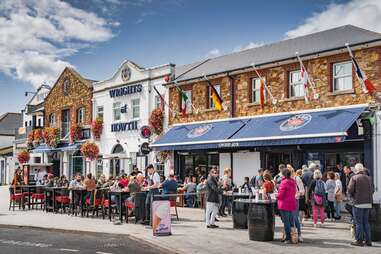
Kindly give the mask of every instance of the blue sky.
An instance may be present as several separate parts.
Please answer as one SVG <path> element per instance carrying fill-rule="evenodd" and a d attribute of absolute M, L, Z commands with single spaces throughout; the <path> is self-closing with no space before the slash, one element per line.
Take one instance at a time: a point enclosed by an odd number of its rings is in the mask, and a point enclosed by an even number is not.
<path fill-rule="evenodd" d="M 251 0 L 138 0 L 134 1 L 110 0 L 93 0 L 89 1 L 73 0 L 63 3 L 43 0 L 30 4 L 20 0 L 3 0 L 5 4 L 0 5 L 0 34 L 6 34 L 5 41 L 0 41 L 0 54 L 6 54 L 0 62 L 0 113 L 21 110 L 28 98 L 24 97 L 24 91 L 33 91 L 42 81 L 52 85 L 65 65 L 72 65 L 86 78 L 98 80 L 109 78 L 124 59 L 129 59 L 144 67 L 163 64 L 169 62 L 180 65 L 215 56 L 284 39 L 349 23 L 381 32 L 381 25 L 373 21 L 381 18 L 381 0 L 349 0 L 345 1 L 305 0 L 273 1 Z M 367 19 L 356 18 L 366 15 Z"/>

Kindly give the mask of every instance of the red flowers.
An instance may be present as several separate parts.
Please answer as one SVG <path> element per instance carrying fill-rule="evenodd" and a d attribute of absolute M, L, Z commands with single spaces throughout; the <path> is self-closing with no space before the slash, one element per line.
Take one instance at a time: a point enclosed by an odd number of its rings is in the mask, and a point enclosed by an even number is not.
<path fill-rule="evenodd" d="M 95 120 L 91 123 L 91 127 L 92 133 L 94 137 L 94 138 L 99 139 L 102 133 L 103 126 L 103 122 L 102 118 L 98 117 L 97 116 L 96 120 Z"/>
<path fill-rule="evenodd" d="M 39 144 L 43 142 L 43 133 L 42 129 L 34 129 L 36 130 L 31 130 L 28 135 L 27 142 L 27 143 L 29 146 L 33 146 L 35 147 L 39 145 Z"/>
<path fill-rule="evenodd" d="M 21 150 L 17 155 L 17 160 L 18 160 L 20 164 L 24 164 L 28 162 L 30 158 L 30 155 L 28 151 L 24 149 L 25 150 Z"/>
<path fill-rule="evenodd" d="M 71 125 L 70 130 L 70 140 L 73 144 L 73 142 L 81 139 L 82 137 L 82 128 L 78 125 L 74 123 L 75 124 Z"/>
<path fill-rule="evenodd" d="M 153 130 L 153 131 L 156 135 L 160 135 L 163 131 L 164 114 L 162 110 L 160 108 L 156 108 L 158 109 L 153 110 L 150 116 L 149 121 L 150 126 Z"/>
<path fill-rule="evenodd" d="M 47 146 L 53 148 L 57 147 L 60 141 L 60 132 L 59 128 L 51 127 L 46 127 L 43 132 L 43 137 Z"/>
<path fill-rule="evenodd" d="M 99 153 L 99 149 L 97 145 L 98 144 L 96 144 L 92 142 L 87 142 L 81 146 L 81 151 L 82 155 L 86 157 L 87 159 L 94 160 L 98 157 Z"/>

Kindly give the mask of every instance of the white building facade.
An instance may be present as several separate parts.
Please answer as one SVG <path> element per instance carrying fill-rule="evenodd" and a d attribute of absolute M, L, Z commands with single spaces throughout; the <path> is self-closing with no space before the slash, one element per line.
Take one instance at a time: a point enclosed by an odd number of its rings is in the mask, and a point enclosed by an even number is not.
<path fill-rule="evenodd" d="M 111 78 L 106 80 L 94 83 L 93 106 L 93 120 L 99 117 L 103 119 L 103 129 L 100 139 L 96 141 L 99 146 L 100 154 L 96 167 L 96 175 L 104 174 L 107 176 L 115 176 L 124 172 L 129 173 L 135 167 L 143 171 L 148 164 L 154 164 L 159 171 L 164 175 L 164 167 L 157 162 L 155 154 L 151 152 L 147 155 L 141 153 L 141 145 L 146 142 L 151 143 L 155 137 L 145 138 L 141 135 L 141 127 L 149 125 L 149 118 L 152 111 L 160 106 L 164 111 L 165 118 L 167 119 L 168 109 L 165 105 L 165 101 L 168 101 L 168 95 L 166 89 L 163 85 L 166 81 L 164 80 L 172 75 L 174 67 L 172 64 L 168 64 L 150 68 L 143 68 L 130 61 L 125 61 Z"/>

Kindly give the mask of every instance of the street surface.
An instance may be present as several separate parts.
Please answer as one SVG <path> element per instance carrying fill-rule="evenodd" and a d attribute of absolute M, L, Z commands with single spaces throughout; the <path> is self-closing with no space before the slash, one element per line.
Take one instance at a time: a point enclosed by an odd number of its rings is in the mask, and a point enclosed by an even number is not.
<path fill-rule="evenodd" d="M 123 254 L 127 253 L 142 254 L 148 254 L 153 253 L 158 254 L 163 252 L 145 244 L 132 240 L 126 236 L 90 233 L 63 232 L 57 231 L 25 228 L 9 227 L 0 227 L 0 254 L 39 254 L 64 253 L 105 254 Z"/>

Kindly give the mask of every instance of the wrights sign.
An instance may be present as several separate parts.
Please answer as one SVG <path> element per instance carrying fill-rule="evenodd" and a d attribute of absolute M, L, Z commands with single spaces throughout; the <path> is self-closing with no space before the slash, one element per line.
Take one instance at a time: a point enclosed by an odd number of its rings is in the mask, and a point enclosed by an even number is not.
<path fill-rule="evenodd" d="M 142 92 L 143 88 L 142 84 L 139 84 L 135 85 L 131 85 L 118 88 L 110 90 L 109 93 L 111 98 L 118 97 L 131 94 L 138 93 Z"/>
<path fill-rule="evenodd" d="M 120 132 L 124 131 L 137 130 L 138 128 L 138 121 L 130 121 L 132 122 L 120 123 L 115 123 L 111 125 L 111 132 Z"/>

